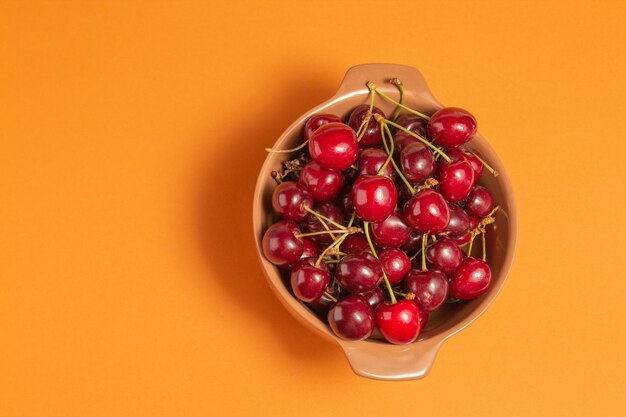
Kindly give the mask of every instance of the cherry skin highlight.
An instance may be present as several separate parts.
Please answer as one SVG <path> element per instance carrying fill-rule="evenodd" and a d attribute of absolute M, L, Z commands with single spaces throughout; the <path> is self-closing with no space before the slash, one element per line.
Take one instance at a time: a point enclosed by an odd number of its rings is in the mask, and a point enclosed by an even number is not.
<path fill-rule="evenodd" d="M 284 219 L 296 221 L 302 221 L 310 214 L 303 208 L 303 204 L 309 207 L 313 207 L 313 200 L 311 195 L 304 187 L 297 183 L 292 181 L 288 181 L 280 184 L 274 189 L 272 197 L 272 205 L 277 214 Z"/>
<path fill-rule="evenodd" d="M 396 207 L 397 199 L 397 191 L 394 183 L 388 177 L 372 175 L 362 175 L 354 182 L 352 190 L 352 200 L 355 212 L 363 221 L 372 222 L 378 222 L 384 220 L 393 212 Z"/>
<path fill-rule="evenodd" d="M 366 299 L 362 295 L 353 294 L 345 297 L 337 301 L 330 309 L 327 316 L 329 324 L 334 333 L 339 337 L 346 340 L 362 340 L 368 338 L 373 332 L 375 320 L 374 315 L 370 306 Z"/>
<path fill-rule="evenodd" d="M 296 262 L 301 256 L 304 250 L 304 244 L 301 238 L 296 237 L 300 230 L 294 221 L 283 220 L 275 223 L 267 229 L 263 237 L 262 246 L 265 257 L 272 263 L 276 265 L 285 265 Z"/>
<path fill-rule="evenodd" d="M 415 341 L 418 336 L 421 329 L 420 322 L 420 312 L 418 307 L 413 301 L 407 300 L 401 300 L 394 304 L 387 302 L 380 303 L 375 312 L 376 324 L 385 339 L 391 343 L 396 344 L 407 344 Z"/>
<path fill-rule="evenodd" d="M 315 202 L 326 201 L 332 199 L 342 190 L 344 183 L 344 175 L 339 171 L 324 167 L 315 161 L 311 161 L 305 165 L 300 175 L 299 182 L 309 193 Z"/>
<path fill-rule="evenodd" d="M 425 189 L 420 191 L 405 204 L 404 209 L 404 217 L 407 224 L 416 230 L 421 233 L 436 234 L 442 232 L 447 227 L 450 216 L 448 205 L 446 201 L 442 195 L 436 191 L 431 189 Z"/>
<path fill-rule="evenodd" d="M 325 263 L 322 262 L 316 266 L 316 258 L 306 258 L 299 260 L 294 266 L 290 278 L 292 290 L 298 299 L 307 302 L 314 301 L 322 296 L 330 281 L 330 273 Z"/>
<path fill-rule="evenodd" d="M 358 154 L 358 145 L 354 131 L 348 126 L 342 123 L 331 122 L 323 125 L 316 130 L 311 136 L 308 143 L 309 152 L 313 160 L 317 161 L 320 165 L 337 170 L 346 170 L 356 161 Z"/>
<path fill-rule="evenodd" d="M 428 122 L 427 128 L 429 138 L 436 144 L 449 148 L 453 148 L 461 145 L 469 141 L 475 134 L 477 130 L 477 123 L 475 118 L 467 111 L 459 108 L 451 107 L 447 107 L 439 110 L 433 114 Z"/>
<path fill-rule="evenodd" d="M 483 260 L 471 257 L 467 257 L 462 263 L 455 273 L 451 277 L 449 283 L 449 291 L 451 296 L 463 300 L 468 300 L 476 298 L 484 294 L 488 291 L 491 281 L 491 270 L 488 264 Z"/>

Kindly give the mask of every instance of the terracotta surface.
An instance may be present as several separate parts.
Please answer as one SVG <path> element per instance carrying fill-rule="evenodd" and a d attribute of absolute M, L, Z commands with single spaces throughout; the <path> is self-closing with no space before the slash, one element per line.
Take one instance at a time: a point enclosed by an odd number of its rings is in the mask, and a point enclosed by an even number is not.
<path fill-rule="evenodd" d="M 623 121 L 626 92 L 626 2 L 620 0 L 590 1 L 564 0 L 419 2 L 404 0 L 381 2 L 146 0 L 104 1 L 0 0 L 0 417 L 135 417 L 358 416 L 603 417 L 626 416 L 624 380 L 626 365 L 624 247 L 626 125 Z M 355 375 L 338 344 L 311 331 L 285 309 L 268 285 L 257 256 L 251 216 L 255 182 L 266 157 L 265 152 L 298 117 L 335 94 L 348 67 L 367 62 L 393 62 L 419 68 L 439 102 L 472 110 L 483 135 L 499 156 L 514 186 L 519 225 L 515 260 L 500 293 L 478 320 L 442 344 L 427 378 L 398 382 L 377 381 Z"/>
<path fill-rule="evenodd" d="M 281 162 L 289 158 L 289 154 L 275 153 L 269 154 L 260 172 L 255 192 L 253 211 L 253 228 L 260 260 L 272 289 L 288 310 L 312 329 L 337 342 L 343 349 L 354 371 L 360 375 L 382 380 L 403 380 L 423 377 L 430 370 L 441 343 L 476 319 L 490 304 L 504 283 L 514 257 L 517 234 L 517 214 L 512 187 L 504 168 L 493 150 L 479 132 L 471 143 L 500 174 L 495 178 L 486 171 L 480 182 L 491 191 L 502 211 L 496 215 L 496 227 L 488 233 L 487 245 L 492 273 L 492 285 L 487 294 L 472 301 L 446 305 L 431 316 L 425 329 L 421 332 L 417 342 L 409 345 L 395 346 L 381 341 L 371 340 L 352 342 L 341 340 L 301 302 L 294 298 L 284 284 L 278 270 L 262 256 L 262 234 L 275 219 L 271 206 L 271 196 L 276 184 L 269 173 L 280 168 Z M 392 64 L 363 64 L 352 68 L 348 71 L 336 94 L 327 101 L 302 115 L 282 134 L 273 147 L 277 149 L 290 149 L 302 143 L 302 130 L 307 119 L 317 113 L 332 113 L 346 119 L 353 108 L 360 104 L 369 102 L 369 91 L 365 86 L 368 81 L 374 82 L 386 94 L 397 98 L 397 89 L 386 81 L 391 78 L 400 78 L 405 86 L 405 104 L 430 115 L 442 106 L 432 95 L 423 77 L 416 68 Z M 387 114 L 391 114 L 396 107 L 378 96 L 375 104 Z"/>

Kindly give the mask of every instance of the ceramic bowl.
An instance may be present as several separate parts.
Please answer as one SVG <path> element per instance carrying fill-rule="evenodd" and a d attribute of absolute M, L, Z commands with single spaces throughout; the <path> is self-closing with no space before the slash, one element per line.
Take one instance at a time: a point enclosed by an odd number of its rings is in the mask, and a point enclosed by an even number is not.
<path fill-rule="evenodd" d="M 259 260 L 272 290 L 288 311 L 307 327 L 322 337 L 335 343 L 343 350 L 350 365 L 356 374 L 366 377 L 384 380 L 404 380 L 424 377 L 431 368 L 437 353 L 443 342 L 466 327 L 480 316 L 493 301 L 504 284 L 514 256 L 517 233 L 517 216 L 512 188 L 505 169 L 494 151 L 479 132 L 469 144 L 479 151 L 500 174 L 495 177 L 485 170 L 479 182 L 490 190 L 500 208 L 494 226 L 487 234 L 488 261 L 492 270 L 492 285 L 486 294 L 474 300 L 447 304 L 431 316 L 428 323 L 415 342 L 407 345 L 393 345 L 381 340 L 371 339 L 355 342 L 343 340 L 335 336 L 331 329 L 301 302 L 294 297 L 284 283 L 277 268 L 265 259 L 262 253 L 262 233 L 276 220 L 271 205 L 271 196 L 276 184 L 270 175 L 271 171 L 279 169 L 281 162 L 289 156 L 281 153 L 268 154 L 259 174 L 254 195 L 253 208 L 253 229 Z M 360 104 L 369 102 L 369 92 L 366 86 L 366 81 L 372 81 L 390 96 L 397 97 L 397 89 L 386 81 L 395 77 L 402 80 L 405 90 L 405 104 L 431 115 L 442 106 L 432 95 L 421 73 L 413 67 L 390 64 L 364 64 L 349 69 L 336 94 L 330 99 L 305 113 L 291 124 L 274 144 L 273 148 L 288 149 L 300 144 L 303 127 L 307 119 L 317 113 L 332 113 L 346 119 L 353 108 Z M 375 104 L 389 114 L 396 108 L 378 96 Z"/>

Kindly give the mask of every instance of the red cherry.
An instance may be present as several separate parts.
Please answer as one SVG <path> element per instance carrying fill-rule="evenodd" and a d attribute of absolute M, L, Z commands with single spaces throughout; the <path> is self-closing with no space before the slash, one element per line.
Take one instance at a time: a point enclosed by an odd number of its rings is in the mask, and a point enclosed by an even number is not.
<path fill-rule="evenodd" d="M 319 247 L 310 239 L 306 237 L 301 238 L 304 245 L 303 252 L 300 259 L 309 258 L 316 258 L 320 255 Z M 295 264 L 288 264 L 286 265 L 282 265 L 278 266 L 281 273 L 286 274 L 290 274 Z"/>
<path fill-rule="evenodd" d="M 463 253 L 456 242 L 452 238 L 445 237 L 438 240 L 427 249 L 426 256 L 429 263 L 435 268 L 440 270 L 446 274 L 451 274 L 457 270 L 461 263 L 464 257 Z"/>
<path fill-rule="evenodd" d="M 296 262 L 302 255 L 304 248 L 304 244 L 302 238 L 295 237 L 301 231 L 293 221 L 283 220 L 275 223 L 267 229 L 263 237 L 262 246 L 265 257 L 272 263 L 276 265 L 284 265 Z"/>
<path fill-rule="evenodd" d="M 469 194 L 474 184 L 474 172 L 470 163 L 466 160 L 461 160 L 454 162 L 440 164 L 438 168 L 437 177 L 439 184 L 438 190 L 448 201 L 456 203 L 466 198 Z"/>
<path fill-rule="evenodd" d="M 297 261 L 293 268 L 290 279 L 292 289 L 297 298 L 303 301 L 308 302 L 318 299 L 322 296 L 330 281 L 330 273 L 325 263 L 322 262 L 316 266 L 316 258 L 307 258 Z"/>
<path fill-rule="evenodd" d="M 423 235 L 419 232 L 415 230 L 412 230 L 407 241 L 400 249 L 404 251 L 405 253 L 410 254 L 414 254 L 421 249 L 421 241 Z"/>
<path fill-rule="evenodd" d="M 481 176 L 484 167 L 482 163 L 473 153 L 478 153 L 471 148 L 465 146 L 461 146 L 457 148 L 450 149 L 446 152 L 448 156 L 451 160 L 453 162 L 464 159 L 468 161 L 471 165 L 474 172 L 474 182 L 478 181 Z"/>
<path fill-rule="evenodd" d="M 399 249 L 393 248 L 388 248 L 383 250 L 378 254 L 380 262 L 389 282 L 392 286 L 400 283 L 411 269 L 411 261 L 405 252 Z"/>
<path fill-rule="evenodd" d="M 405 244 L 408 240 L 412 230 L 406 223 L 400 213 L 391 213 L 387 218 L 382 221 L 371 224 L 371 236 L 374 243 L 379 246 L 384 247 L 400 247 Z"/>
<path fill-rule="evenodd" d="M 412 113 L 403 113 L 396 119 L 395 123 L 403 127 L 408 130 L 417 134 L 422 137 L 426 137 L 427 120 L 423 118 Z M 406 133 L 397 128 L 396 134 L 401 132 Z"/>
<path fill-rule="evenodd" d="M 469 231 L 470 227 L 470 220 L 468 215 L 465 210 L 456 204 L 450 202 L 448 205 L 450 213 L 450 220 L 445 230 L 452 236 L 463 236 Z"/>
<path fill-rule="evenodd" d="M 391 343 L 396 344 L 407 344 L 413 342 L 418 336 L 421 329 L 420 324 L 420 312 L 418 307 L 413 301 L 407 300 L 402 300 L 394 304 L 387 302 L 380 303 L 375 312 L 376 324 L 384 338 Z"/>
<path fill-rule="evenodd" d="M 343 213 L 337 206 L 330 202 L 324 202 L 322 203 L 318 203 L 313 206 L 314 211 L 330 219 L 339 224 L 343 224 L 344 220 Z M 326 230 L 320 220 L 312 214 L 309 214 L 305 220 L 300 223 L 303 232 L 308 233 L 317 232 Z M 319 235 L 310 236 L 310 239 L 319 244 L 329 245 L 333 241 L 330 234 L 321 234 Z M 333 225 L 327 223 L 329 229 L 333 230 L 338 229 Z"/>
<path fill-rule="evenodd" d="M 422 309 L 420 309 L 420 314 L 419 318 L 420 322 L 420 329 L 424 329 L 426 326 L 428 322 L 429 318 L 429 313 Z"/>
<path fill-rule="evenodd" d="M 359 142 L 359 146 L 363 148 L 378 146 L 382 144 L 382 139 L 380 125 L 373 116 L 373 114 L 378 114 L 385 117 L 384 111 L 374 106 L 372 110 L 372 116 L 368 123 L 364 134 Z M 357 133 L 359 128 L 367 116 L 370 106 L 369 104 L 363 104 L 356 107 L 352 112 L 349 118 L 348 125 Z"/>
<path fill-rule="evenodd" d="M 370 291 L 377 287 L 381 282 L 383 278 L 382 271 L 382 267 L 378 259 L 368 252 L 362 252 L 357 254 L 351 254 L 344 256 L 337 265 L 335 273 L 335 277 L 342 286 L 352 293 L 365 293 Z"/>
<path fill-rule="evenodd" d="M 417 183 L 431 176 L 435 169 L 435 161 L 432 152 L 424 145 L 420 142 L 416 142 L 408 145 L 403 149 L 400 155 L 400 165 L 405 176 L 412 184 Z"/>
<path fill-rule="evenodd" d="M 346 254 L 357 253 L 364 251 L 370 251 L 370 247 L 368 241 L 363 233 L 356 233 L 348 235 L 340 245 L 340 251 L 346 253 Z"/>
<path fill-rule="evenodd" d="M 435 143 L 447 148 L 451 148 L 459 146 L 469 141 L 475 134 L 477 130 L 477 126 L 476 119 L 467 111 L 459 108 L 451 107 L 447 107 L 439 110 L 433 114 L 428 122 L 427 130 L 429 138 Z"/>
<path fill-rule="evenodd" d="M 341 338 L 347 340 L 364 340 L 372 334 L 374 327 L 374 315 L 370 306 L 365 298 L 360 295 L 353 294 L 345 297 L 337 301 L 331 308 L 328 313 L 328 321 L 331 328 L 336 335 Z"/>
<path fill-rule="evenodd" d="M 446 227 L 449 221 L 450 215 L 448 205 L 443 196 L 435 190 L 429 189 L 424 189 L 419 192 L 404 205 L 404 217 L 407 224 L 419 232 L 422 233 L 436 234 L 442 232 Z"/>
<path fill-rule="evenodd" d="M 347 291 L 340 286 L 336 285 L 327 287 L 326 292 L 330 296 L 334 297 L 334 300 L 324 294 L 319 298 L 308 303 L 308 306 L 322 318 L 326 318 L 329 310 L 334 305 L 337 300 L 343 297 L 347 294 Z"/>
<path fill-rule="evenodd" d="M 467 243 L 471 239 L 471 235 L 468 230 L 468 233 L 465 234 L 460 236 L 453 237 L 456 243 L 460 245 Z M 470 216 L 469 221 L 469 230 L 470 230 L 477 226 L 480 221 L 479 219 Z"/>
<path fill-rule="evenodd" d="M 361 175 L 355 182 L 352 189 L 352 200 L 355 212 L 363 221 L 372 222 L 376 222 L 384 220 L 393 212 L 396 207 L 397 199 L 397 192 L 394 183 L 388 177 L 367 175 Z"/>
<path fill-rule="evenodd" d="M 365 298 L 372 309 L 373 312 L 375 309 L 381 302 L 385 301 L 385 297 L 384 292 L 379 288 L 381 287 L 377 287 L 372 290 L 362 295 Z"/>
<path fill-rule="evenodd" d="M 435 269 L 425 271 L 421 271 L 414 269 L 407 274 L 404 285 L 406 291 L 411 292 L 415 294 L 415 303 L 424 311 L 429 312 L 435 310 L 445 303 L 448 295 L 448 278 L 442 271 Z"/>
<path fill-rule="evenodd" d="M 483 218 L 490 214 L 494 207 L 494 200 L 492 195 L 486 188 L 477 185 L 472 189 L 464 203 L 465 210 L 467 211 L 470 216 Z"/>
<path fill-rule="evenodd" d="M 342 123 L 341 118 L 335 115 L 331 114 L 318 114 L 309 118 L 305 124 L 304 129 L 304 139 L 306 140 L 310 139 L 311 135 L 320 127 L 325 124 L 330 123 Z"/>
<path fill-rule="evenodd" d="M 311 161 L 305 165 L 300 175 L 299 182 L 310 194 L 314 202 L 326 201 L 335 197 L 341 190 L 344 184 L 344 175 L 339 171 L 324 167 L 315 161 Z"/>
<path fill-rule="evenodd" d="M 356 161 L 358 154 L 358 145 L 354 131 L 348 126 L 342 123 L 331 122 L 323 125 L 312 134 L 309 140 L 308 146 L 311 157 L 321 165 L 331 169 L 342 170 L 348 169 Z"/>
<path fill-rule="evenodd" d="M 309 214 L 303 207 L 304 204 L 309 207 L 313 207 L 313 201 L 311 196 L 307 190 L 298 183 L 292 181 L 288 181 L 280 184 L 274 189 L 272 197 L 272 206 L 278 215 L 287 220 L 300 221 L 304 220 Z"/>
<path fill-rule="evenodd" d="M 381 149 L 377 148 L 368 148 L 361 150 L 357 160 L 358 172 L 361 175 L 365 174 L 370 175 L 377 175 L 379 171 L 386 161 L 388 157 L 387 153 Z M 390 162 L 381 174 L 388 177 L 394 182 L 396 178 L 396 173 L 393 166 Z"/>
<path fill-rule="evenodd" d="M 469 300 L 480 296 L 486 293 L 489 288 L 491 281 L 491 270 L 489 266 L 485 261 L 476 258 L 468 257 L 462 263 L 455 273 L 451 277 L 449 283 L 449 291 L 451 296 L 463 300 Z"/>

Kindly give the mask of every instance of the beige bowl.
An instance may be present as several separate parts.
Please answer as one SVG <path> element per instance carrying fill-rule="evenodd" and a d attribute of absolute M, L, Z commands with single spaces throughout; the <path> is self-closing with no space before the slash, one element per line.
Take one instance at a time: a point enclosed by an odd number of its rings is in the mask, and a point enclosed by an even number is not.
<path fill-rule="evenodd" d="M 505 170 L 497 156 L 484 138 L 478 133 L 471 143 L 500 174 L 495 178 L 486 170 L 479 181 L 490 190 L 500 208 L 494 226 L 487 235 L 488 261 L 492 270 L 492 285 L 486 294 L 472 301 L 447 304 L 431 316 L 427 325 L 422 331 L 417 341 L 408 345 L 394 345 L 378 340 L 368 340 L 356 342 L 347 341 L 337 338 L 329 327 L 302 303 L 292 296 L 284 284 L 276 267 L 266 260 L 262 253 L 262 234 L 274 220 L 271 204 L 271 197 L 275 184 L 270 175 L 271 171 L 280 169 L 280 163 L 290 155 L 274 153 L 268 155 L 258 177 L 253 201 L 253 228 L 259 259 L 272 290 L 291 314 L 308 327 L 323 337 L 336 343 L 342 348 L 354 372 L 361 376 L 384 380 L 404 380 L 424 377 L 429 372 L 439 349 L 444 341 L 467 326 L 482 314 L 495 298 L 504 283 L 513 259 L 517 235 L 517 216 L 511 184 Z M 345 119 L 354 107 L 368 101 L 367 81 L 372 81 L 387 94 L 397 97 L 398 91 L 386 80 L 396 77 L 402 80 L 405 88 L 405 104 L 429 114 L 442 107 L 432 95 L 419 71 L 412 67 L 390 64 L 364 64 L 349 69 L 337 92 L 333 97 L 299 117 L 280 137 L 273 148 L 288 149 L 300 144 L 303 127 L 307 119 L 317 113 L 333 113 Z M 394 106 L 377 96 L 375 104 L 389 114 L 394 110 Z"/>

